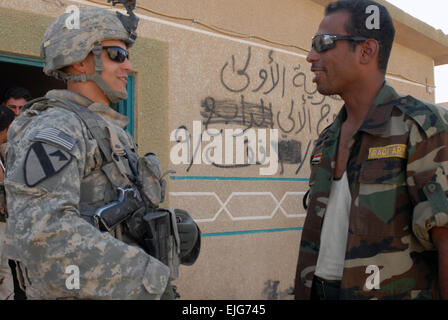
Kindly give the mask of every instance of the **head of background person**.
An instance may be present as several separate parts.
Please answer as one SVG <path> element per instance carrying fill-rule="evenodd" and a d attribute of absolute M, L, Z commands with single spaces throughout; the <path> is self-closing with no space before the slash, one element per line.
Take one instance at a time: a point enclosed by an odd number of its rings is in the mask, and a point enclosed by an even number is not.
<path fill-rule="evenodd" d="M 3 144 L 7 142 L 7 132 L 11 123 L 12 123 L 16 116 L 14 112 L 9 108 L 5 106 L 1 105 L 0 106 L 0 144 Z"/>
<path fill-rule="evenodd" d="M 31 96 L 30 92 L 26 89 L 22 87 L 11 87 L 5 91 L 3 98 L 3 105 L 7 106 L 10 109 L 14 112 L 15 116 L 17 116 L 20 114 L 22 106 L 26 104 L 27 102 L 31 100 Z"/>
<path fill-rule="evenodd" d="M 316 74 L 313 80 L 317 85 L 318 90 L 321 94 L 328 95 L 338 94 L 342 96 L 358 89 L 360 85 L 365 85 L 372 81 L 384 81 L 388 63 L 395 35 L 395 30 L 392 19 L 386 8 L 377 2 L 369 0 L 341 0 L 327 4 L 325 15 L 313 40 L 312 49 L 307 56 L 307 60 L 311 65 L 311 70 Z"/>
<path fill-rule="evenodd" d="M 135 32 L 138 24 L 138 19 L 132 11 L 133 8 L 128 10 L 128 16 L 100 8 L 79 8 L 79 28 L 67 28 L 66 21 L 70 18 L 68 13 L 61 15 L 47 28 L 41 47 L 41 55 L 44 60 L 44 73 L 55 78 L 66 81 L 68 89 L 81 94 L 95 102 L 103 103 L 107 105 L 112 102 L 118 102 L 127 98 L 127 91 L 126 87 L 128 74 L 133 69 L 129 60 L 128 48 L 132 46 L 137 36 Z"/>

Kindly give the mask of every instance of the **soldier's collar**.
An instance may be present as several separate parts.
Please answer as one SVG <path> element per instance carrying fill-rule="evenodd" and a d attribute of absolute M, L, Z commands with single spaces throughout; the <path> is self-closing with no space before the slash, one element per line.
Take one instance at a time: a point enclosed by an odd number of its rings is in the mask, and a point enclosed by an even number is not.
<path fill-rule="evenodd" d="M 129 119 L 125 116 L 112 109 L 110 106 L 105 105 L 101 103 L 92 103 L 88 108 L 92 111 L 93 111 L 102 116 L 106 119 L 113 122 L 122 128 L 126 127 L 129 123 Z"/>
<path fill-rule="evenodd" d="M 49 91 L 46 95 L 46 97 L 50 99 L 54 97 L 60 99 L 64 100 L 68 100 L 80 105 L 87 107 L 93 103 L 93 101 L 86 97 L 85 96 L 73 91 L 62 89 L 57 89 Z"/>
<path fill-rule="evenodd" d="M 55 89 L 50 91 L 45 96 L 50 99 L 52 98 L 56 98 L 64 100 L 68 100 L 73 102 L 79 105 L 87 107 L 91 110 L 96 112 L 102 116 L 110 121 L 114 122 L 122 128 L 126 127 L 129 123 L 129 120 L 126 116 L 122 115 L 114 110 L 109 106 L 101 103 L 95 103 L 91 100 L 83 95 L 79 94 L 79 93 L 68 90 Z"/>
<path fill-rule="evenodd" d="M 359 130 L 374 135 L 381 135 L 387 127 L 387 125 L 390 121 L 390 119 L 394 105 L 398 103 L 402 97 L 386 82 L 384 82 L 383 86 L 375 99 L 366 116 L 364 121 Z"/>

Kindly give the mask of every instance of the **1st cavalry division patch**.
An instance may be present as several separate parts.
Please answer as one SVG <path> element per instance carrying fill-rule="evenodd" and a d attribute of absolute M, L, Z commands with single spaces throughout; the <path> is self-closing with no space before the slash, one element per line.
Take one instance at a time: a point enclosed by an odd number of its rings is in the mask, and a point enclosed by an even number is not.
<path fill-rule="evenodd" d="M 37 132 L 32 140 L 36 141 L 30 146 L 26 156 L 24 170 L 25 182 L 29 187 L 33 187 L 48 178 L 59 172 L 71 162 L 72 156 L 68 151 L 72 150 L 77 141 L 77 140 L 56 128 L 47 128 Z"/>
<path fill-rule="evenodd" d="M 63 169 L 67 165 L 69 164 L 72 158 L 71 154 L 54 146 L 40 142 L 36 142 L 31 145 L 26 156 L 25 163 L 25 181 L 28 186 L 32 187 L 44 180 L 54 175 Z"/>

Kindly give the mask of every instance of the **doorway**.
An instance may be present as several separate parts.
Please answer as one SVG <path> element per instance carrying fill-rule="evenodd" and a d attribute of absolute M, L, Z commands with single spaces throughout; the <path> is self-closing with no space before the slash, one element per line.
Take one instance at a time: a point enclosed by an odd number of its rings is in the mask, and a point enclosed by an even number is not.
<path fill-rule="evenodd" d="M 67 87 L 64 82 L 45 75 L 42 70 L 43 66 L 43 60 L 38 58 L 18 56 L 4 53 L 0 53 L 0 94 L 2 95 L 7 88 L 17 86 L 24 87 L 30 92 L 33 99 L 43 96 L 51 89 L 63 89 Z M 129 118 L 129 124 L 125 129 L 134 137 L 134 75 L 129 75 L 127 87 L 128 95 L 128 99 L 116 104 L 111 105 L 115 110 Z"/>

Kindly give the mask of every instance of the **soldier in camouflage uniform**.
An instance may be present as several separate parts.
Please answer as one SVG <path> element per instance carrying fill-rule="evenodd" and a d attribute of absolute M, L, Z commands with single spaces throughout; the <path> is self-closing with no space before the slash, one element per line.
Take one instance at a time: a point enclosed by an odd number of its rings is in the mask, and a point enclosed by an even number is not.
<path fill-rule="evenodd" d="M 109 102 L 117 102 L 127 97 L 126 78 L 132 70 L 127 51 L 136 38 L 135 30 L 138 19 L 128 7 L 129 16 L 96 8 L 80 8 L 80 29 L 67 28 L 65 24 L 69 14 L 64 14 L 55 20 L 45 33 L 41 48 L 45 73 L 67 82 L 68 90 L 52 90 L 43 98 L 30 103 L 10 128 L 8 136 L 6 191 L 10 216 L 6 230 L 5 256 L 15 260 L 29 299 L 75 298 L 80 299 L 148 299 L 174 298 L 169 281 L 176 278 L 179 256 L 190 250 L 179 243 L 183 236 L 179 220 L 179 233 L 173 218 L 173 235 L 168 238 L 177 240 L 167 245 L 171 255 L 165 264 L 143 250 L 138 237 L 144 233 L 141 225 L 146 206 L 136 210 L 131 217 L 108 230 L 100 229 L 93 211 L 117 200 L 117 187 L 125 188 L 139 186 L 136 197 L 156 207 L 163 199 L 163 181 L 158 162 L 153 153 L 140 158 L 134 140 L 124 129 L 129 120 L 109 107 Z M 196 258 L 198 252 L 199 232 L 190 227 L 187 237 L 196 244 Z M 196 259 L 190 256 L 185 263 L 190 264 Z"/>
<path fill-rule="evenodd" d="M 448 111 L 409 96 L 401 96 L 384 81 L 387 64 L 395 32 L 390 16 L 384 7 L 372 1 L 357 0 L 330 3 L 313 41 L 313 47 L 308 56 L 319 92 L 326 95 L 338 94 L 346 101 L 337 118 L 316 140 L 311 159 L 310 189 L 307 202 L 307 215 L 302 234 L 296 275 L 295 292 L 296 299 L 427 299 L 448 298 L 447 274 L 448 270 L 448 201 L 446 197 L 448 190 Z M 366 24 L 368 5 L 376 5 L 381 11 L 379 29 L 367 29 Z"/>
<path fill-rule="evenodd" d="M 0 104 L 0 300 L 14 299 L 14 291 L 13 278 L 10 267 L 8 263 L 8 259 L 2 257 L 4 239 L 7 215 L 5 194 L 4 189 L 4 173 L 5 175 L 4 167 L 5 155 L 4 150 L 6 150 L 6 135 L 9 127 L 15 116 L 14 112 L 10 109 Z"/>

